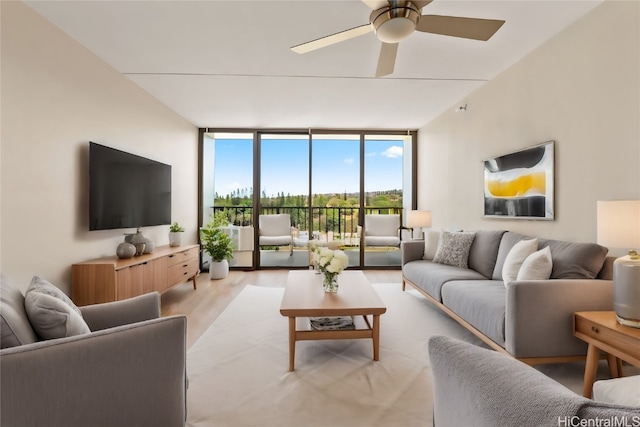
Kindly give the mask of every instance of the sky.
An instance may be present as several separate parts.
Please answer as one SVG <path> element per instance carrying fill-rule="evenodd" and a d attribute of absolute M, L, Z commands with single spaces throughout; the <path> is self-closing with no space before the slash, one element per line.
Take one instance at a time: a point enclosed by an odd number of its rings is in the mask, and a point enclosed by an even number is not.
<path fill-rule="evenodd" d="M 263 139 L 261 147 L 262 163 L 261 191 L 265 191 L 268 197 L 280 193 L 295 195 L 308 193 L 309 156 L 308 136 L 304 135 L 297 139 L 281 138 Z M 329 137 L 317 136 L 313 138 L 313 185 L 312 192 L 316 194 L 337 193 L 354 193 L 359 191 L 359 139 L 337 139 Z M 225 195 L 234 190 L 252 187 L 252 139 L 215 139 L 215 191 L 220 195 Z M 376 139 L 365 139 L 365 191 L 382 191 L 402 188 L 402 142 L 398 140 L 385 140 L 376 135 Z"/>

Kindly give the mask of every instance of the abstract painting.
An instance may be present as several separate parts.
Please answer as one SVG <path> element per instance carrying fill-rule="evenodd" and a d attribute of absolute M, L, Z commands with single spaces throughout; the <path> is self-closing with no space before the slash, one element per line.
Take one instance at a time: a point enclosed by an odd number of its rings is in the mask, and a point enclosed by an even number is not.
<path fill-rule="evenodd" d="M 484 160 L 484 216 L 489 217 L 520 219 L 537 219 L 550 220 L 554 219 L 554 141 L 550 141 L 512 153 Z"/>

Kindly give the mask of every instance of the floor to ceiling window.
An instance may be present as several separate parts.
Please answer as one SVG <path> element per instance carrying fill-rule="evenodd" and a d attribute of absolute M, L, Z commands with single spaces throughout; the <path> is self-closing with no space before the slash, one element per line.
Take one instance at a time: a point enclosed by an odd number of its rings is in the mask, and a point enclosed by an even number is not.
<path fill-rule="evenodd" d="M 410 136 L 402 135 L 364 135 L 364 201 L 365 219 L 363 223 L 365 228 L 364 247 L 364 266 L 401 266 L 400 247 L 400 242 L 404 234 L 401 228 L 403 223 L 402 216 L 404 204 L 404 157 L 411 140 Z M 411 200 L 410 196 L 406 198 Z"/>
<path fill-rule="evenodd" d="M 304 267 L 309 265 L 308 241 L 309 233 L 308 223 L 309 165 L 309 134 L 281 134 L 259 133 L 258 138 L 260 156 L 259 169 L 260 186 L 258 230 L 258 264 L 262 267 Z"/>
<path fill-rule="evenodd" d="M 254 268 L 303 268 L 309 266 L 309 243 L 346 251 L 350 268 L 400 266 L 400 240 L 408 236 L 402 233 L 403 212 L 415 207 L 413 159 L 416 140 L 416 132 L 364 131 L 281 131 L 255 130 L 221 131 L 202 129 L 201 190 L 201 222 L 204 226 L 212 217 L 225 218 L 229 223 L 227 230 L 234 240 L 237 249 L 231 267 Z M 208 268 L 204 259 L 203 268 Z"/>
<path fill-rule="evenodd" d="M 360 149 L 361 143 L 359 134 L 314 134 L 312 140 L 312 154 L 311 158 L 312 170 L 311 180 L 312 196 L 312 236 L 318 245 L 342 250 L 348 255 L 350 267 L 360 266 L 360 254 L 359 217 L 361 201 L 361 193 L 360 189 L 361 175 Z"/>
<path fill-rule="evenodd" d="M 253 249 L 254 244 L 253 223 L 254 134 L 245 132 L 228 132 L 224 133 L 204 132 L 202 139 L 202 156 L 201 167 L 202 171 L 201 188 L 201 227 L 215 220 L 228 222 L 227 232 L 231 235 L 234 246 L 234 257 L 229 264 L 234 267 L 253 267 Z M 204 269 L 208 268 L 209 257 L 204 253 L 202 265 Z"/>

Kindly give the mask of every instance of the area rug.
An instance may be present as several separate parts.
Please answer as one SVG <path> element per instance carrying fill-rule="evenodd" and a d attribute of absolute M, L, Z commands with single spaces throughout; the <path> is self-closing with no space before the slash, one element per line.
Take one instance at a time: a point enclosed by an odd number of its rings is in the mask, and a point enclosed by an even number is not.
<path fill-rule="evenodd" d="M 284 289 L 247 285 L 213 324 L 188 351 L 187 367 L 189 379 L 187 405 L 189 426 L 420 426 L 432 425 L 432 393 L 427 341 L 432 334 L 443 334 L 479 344 L 479 340 L 436 309 L 415 291 L 402 292 L 400 284 L 374 284 L 388 311 L 381 317 L 380 361 L 372 361 L 372 343 L 370 339 L 350 340 L 304 341 L 296 343 L 295 372 L 288 372 L 288 322 L 278 313 Z"/>

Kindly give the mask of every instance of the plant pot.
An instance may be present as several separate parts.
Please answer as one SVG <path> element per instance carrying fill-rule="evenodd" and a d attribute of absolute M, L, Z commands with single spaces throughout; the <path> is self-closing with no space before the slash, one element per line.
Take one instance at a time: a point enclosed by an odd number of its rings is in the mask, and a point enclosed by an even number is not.
<path fill-rule="evenodd" d="M 211 279 L 222 279 L 227 277 L 229 272 L 229 265 L 228 260 L 224 259 L 223 261 L 210 261 L 209 268 L 209 274 Z"/>
<path fill-rule="evenodd" d="M 181 245 L 182 239 L 182 232 L 169 232 L 169 245 L 172 247 L 176 247 Z"/>

